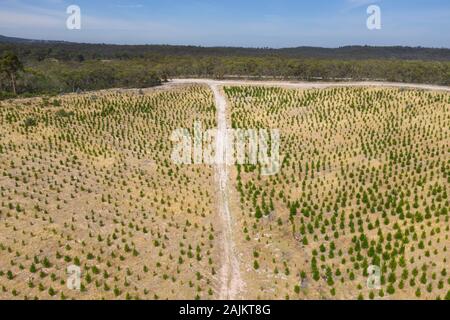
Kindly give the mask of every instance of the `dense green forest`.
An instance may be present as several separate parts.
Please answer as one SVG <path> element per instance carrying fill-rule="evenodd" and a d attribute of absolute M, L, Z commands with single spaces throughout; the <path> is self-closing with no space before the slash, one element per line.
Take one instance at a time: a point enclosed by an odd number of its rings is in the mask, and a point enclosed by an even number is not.
<path fill-rule="evenodd" d="M 5 59 L 12 54 L 18 57 L 20 64 L 12 76 L 3 63 L 0 70 L 0 89 L 3 97 L 9 96 L 15 91 L 20 94 L 54 93 L 101 89 L 115 87 L 147 87 L 157 85 L 167 79 L 175 77 L 202 77 L 223 78 L 234 77 L 277 78 L 301 80 L 379 80 L 450 85 L 450 49 L 351 46 L 333 49 L 305 47 L 281 49 L 257 48 L 228 48 L 224 47 L 208 48 L 189 46 L 144 45 L 136 46 L 74 43 L 53 41 L 38 41 L 4 37 L 0 36 L 0 55 Z"/>
<path fill-rule="evenodd" d="M 450 49 L 444 48 L 405 47 L 399 46 L 382 47 L 364 46 L 346 46 L 338 48 L 304 47 L 275 49 L 269 48 L 216 47 L 183 46 L 165 45 L 121 45 L 74 43 L 59 41 L 43 41 L 6 37 L 0 35 L 0 49 L 15 49 L 20 53 L 21 58 L 37 60 L 42 60 L 48 58 L 53 58 L 64 61 L 77 61 L 81 56 L 86 60 L 111 59 L 150 58 L 156 55 L 173 56 L 211 56 L 215 57 L 234 56 L 258 57 L 265 56 L 279 56 L 291 58 L 315 58 L 349 60 L 384 59 L 450 61 Z"/>

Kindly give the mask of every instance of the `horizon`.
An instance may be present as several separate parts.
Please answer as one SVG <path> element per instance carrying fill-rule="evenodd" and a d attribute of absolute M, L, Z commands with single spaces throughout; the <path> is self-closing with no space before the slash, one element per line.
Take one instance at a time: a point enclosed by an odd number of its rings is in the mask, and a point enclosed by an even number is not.
<path fill-rule="evenodd" d="M 441 31 L 450 29 L 450 4 L 443 0 L 420 1 L 354 0 L 335 0 L 317 3 L 289 0 L 278 1 L 272 0 L 223 1 L 191 0 L 179 0 L 165 1 L 157 0 L 119 1 L 106 1 L 102 0 L 91 3 L 86 0 L 73 1 L 59 0 L 4 0 L 0 5 L 0 33 L 10 37 L 48 41 L 61 41 L 91 44 L 140 45 L 170 45 L 216 47 L 268 48 L 273 49 L 307 47 L 336 48 L 348 46 L 450 48 L 450 34 Z M 68 30 L 65 23 L 69 16 L 66 12 L 68 5 L 77 4 L 81 10 L 81 30 Z M 369 16 L 366 9 L 371 5 L 376 5 L 380 8 L 381 18 L 381 29 L 369 30 L 365 24 Z"/>
<path fill-rule="evenodd" d="M 55 39 L 35 39 L 12 36 L 0 34 L 1 37 L 13 39 L 18 39 L 26 41 L 41 42 L 53 42 L 71 44 L 99 45 L 118 46 L 171 46 L 205 48 L 233 48 L 246 49 L 269 50 L 275 50 L 292 49 L 303 48 L 326 49 L 337 49 L 353 47 L 382 48 L 400 48 L 423 49 L 450 50 L 450 47 L 426 47 L 418 45 L 419 46 L 387 45 L 378 45 L 356 44 L 348 44 L 334 47 L 320 46 L 310 46 L 302 45 L 290 47 L 277 47 L 279 48 L 271 47 L 233 46 L 223 46 L 219 45 L 213 46 L 203 45 L 181 44 L 157 43 L 143 43 L 135 44 L 131 43 L 127 44 L 96 42 L 80 42 Z"/>

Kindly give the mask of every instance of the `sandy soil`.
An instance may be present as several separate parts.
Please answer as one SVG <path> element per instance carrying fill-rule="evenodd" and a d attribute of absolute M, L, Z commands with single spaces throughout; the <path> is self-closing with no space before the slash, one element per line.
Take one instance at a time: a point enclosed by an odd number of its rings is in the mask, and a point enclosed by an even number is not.
<path fill-rule="evenodd" d="M 241 277 L 238 259 L 237 259 L 233 237 L 232 227 L 233 221 L 232 217 L 230 213 L 228 197 L 228 171 L 226 158 L 227 154 L 228 129 L 226 112 L 227 106 L 227 102 L 225 97 L 218 85 L 212 83 L 210 86 L 214 94 L 217 113 L 218 130 L 216 140 L 216 175 L 218 190 L 218 197 L 219 201 L 218 206 L 223 228 L 222 231 L 222 246 L 223 251 L 221 271 L 220 273 L 221 285 L 219 299 L 224 300 L 234 300 L 242 290 L 244 285 Z"/>

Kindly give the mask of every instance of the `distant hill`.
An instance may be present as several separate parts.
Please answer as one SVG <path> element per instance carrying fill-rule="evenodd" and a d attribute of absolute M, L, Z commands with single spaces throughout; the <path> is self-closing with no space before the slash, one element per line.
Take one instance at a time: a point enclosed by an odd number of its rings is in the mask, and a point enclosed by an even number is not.
<path fill-rule="evenodd" d="M 32 40 L 25 39 L 12 37 L 8 37 L 6 36 L 0 35 L 0 43 L 24 43 L 32 41 Z"/>
<path fill-rule="evenodd" d="M 212 47 L 165 45 L 129 45 L 95 44 L 26 39 L 4 36 L 0 35 L 0 52 L 7 49 L 17 51 L 23 59 L 40 60 L 44 58 L 54 58 L 62 60 L 77 60 L 81 55 L 85 59 L 119 59 L 124 60 L 132 58 L 143 58 L 156 55 L 177 56 L 251 56 L 258 57 L 277 56 L 293 58 L 310 58 L 352 60 L 382 59 L 416 60 L 439 61 L 450 61 L 450 49 L 444 48 L 436 48 L 389 46 L 384 47 L 366 46 L 347 46 L 336 48 L 308 47 L 284 48 L 279 49 L 265 48 L 219 47 Z"/>
<path fill-rule="evenodd" d="M 42 40 L 28 39 L 23 38 L 11 37 L 0 35 L 0 43 L 6 43 L 15 44 L 13 43 L 23 44 L 27 43 L 30 44 L 39 43 L 52 44 L 63 43 L 67 43 L 69 44 L 70 42 L 61 41 L 57 41 L 49 40 L 51 41 L 46 40 Z"/>

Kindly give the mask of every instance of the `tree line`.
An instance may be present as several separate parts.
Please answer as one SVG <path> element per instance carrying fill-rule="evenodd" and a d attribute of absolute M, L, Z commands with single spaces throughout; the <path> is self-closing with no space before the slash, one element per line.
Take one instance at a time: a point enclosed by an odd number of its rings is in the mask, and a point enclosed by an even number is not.
<path fill-rule="evenodd" d="M 267 78 L 313 81 L 379 80 L 388 81 L 450 85 L 450 54 L 447 59 L 447 49 L 411 49 L 411 56 L 421 55 L 428 60 L 412 60 L 379 58 L 361 59 L 363 47 L 345 47 L 346 52 L 356 52 L 354 60 L 349 53 L 344 60 L 339 54 L 334 58 L 324 58 L 319 48 L 315 48 L 319 57 L 306 57 L 293 54 L 267 54 L 271 49 L 217 48 L 184 47 L 178 46 L 121 46 L 54 43 L 0 43 L 0 96 L 6 97 L 17 94 L 33 94 L 71 92 L 82 90 L 95 90 L 115 87 L 136 88 L 155 86 L 170 78 L 183 77 L 232 78 L 238 77 Z M 142 47 L 157 47 L 158 50 L 143 51 Z M 399 46 L 398 51 L 403 52 L 405 48 Z M 97 56 L 93 53 L 97 48 Z M 433 60 L 433 56 L 440 57 Z"/>

